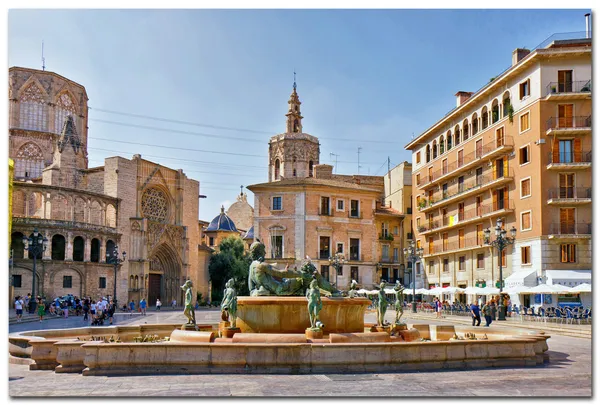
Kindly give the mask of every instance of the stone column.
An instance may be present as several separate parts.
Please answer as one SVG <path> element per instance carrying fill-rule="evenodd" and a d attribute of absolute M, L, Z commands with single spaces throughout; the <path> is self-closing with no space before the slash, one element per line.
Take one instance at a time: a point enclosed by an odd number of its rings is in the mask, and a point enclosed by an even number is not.
<path fill-rule="evenodd" d="M 65 261 L 73 261 L 73 236 L 72 232 L 67 232 L 65 254 Z"/>
<path fill-rule="evenodd" d="M 100 241 L 100 253 L 99 262 L 102 263 L 106 263 L 106 237 L 103 236 Z"/>
<path fill-rule="evenodd" d="M 92 238 L 88 236 L 86 236 L 84 242 L 84 262 L 90 262 L 91 260 L 91 240 Z"/>

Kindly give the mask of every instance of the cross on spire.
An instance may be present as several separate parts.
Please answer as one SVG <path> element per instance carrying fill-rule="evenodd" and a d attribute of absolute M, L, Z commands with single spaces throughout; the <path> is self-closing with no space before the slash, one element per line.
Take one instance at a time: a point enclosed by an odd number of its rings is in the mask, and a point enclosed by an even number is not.
<path fill-rule="evenodd" d="M 243 187 L 245 186 L 241 185 L 240 186 L 240 195 L 243 195 Z"/>

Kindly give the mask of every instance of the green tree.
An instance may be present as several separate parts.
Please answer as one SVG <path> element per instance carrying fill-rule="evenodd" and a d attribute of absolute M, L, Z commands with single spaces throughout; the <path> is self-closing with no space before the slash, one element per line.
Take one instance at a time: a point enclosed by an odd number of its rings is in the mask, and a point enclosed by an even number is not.
<path fill-rule="evenodd" d="M 209 264 L 209 274 L 212 285 L 211 301 L 217 303 L 222 300 L 226 282 L 232 277 L 235 281 L 235 287 L 238 296 L 245 296 L 249 295 L 248 286 L 248 277 L 251 258 L 244 251 L 244 243 L 239 237 L 231 236 L 222 240 L 219 246 L 219 252 L 211 256 Z"/>

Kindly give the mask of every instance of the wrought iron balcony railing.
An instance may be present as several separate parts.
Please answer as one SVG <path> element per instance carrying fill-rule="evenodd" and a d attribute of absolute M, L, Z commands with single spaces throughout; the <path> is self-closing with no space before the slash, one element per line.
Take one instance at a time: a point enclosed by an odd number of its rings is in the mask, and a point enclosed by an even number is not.
<path fill-rule="evenodd" d="M 592 124 L 592 119 L 591 115 L 587 116 L 561 117 L 551 117 L 547 120 L 546 125 L 546 131 L 553 129 L 587 128 L 591 128 Z"/>
<path fill-rule="evenodd" d="M 592 187 L 560 187 L 558 188 L 553 188 L 548 190 L 548 199 L 592 199 Z"/>
<path fill-rule="evenodd" d="M 588 222 L 582 222 L 578 223 L 572 222 L 560 222 L 556 223 L 551 223 L 550 226 L 549 234 L 554 235 L 591 235 L 592 231 L 592 224 Z"/>
<path fill-rule="evenodd" d="M 548 152 L 548 164 L 561 164 L 584 163 L 592 163 L 592 151 L 586 151 L 584 152 L 560 152 L 555 154 L 552 152 Z"/>
<path fill-rule="evenodd" d="M 585 80 L 583 81 L 577 81 L 555 82 L 551 82 L 547 85 L 546 90 L 546 95 L 552 94 L 571 93 L 591 93 L 592 87 L 592 80 Z"/>

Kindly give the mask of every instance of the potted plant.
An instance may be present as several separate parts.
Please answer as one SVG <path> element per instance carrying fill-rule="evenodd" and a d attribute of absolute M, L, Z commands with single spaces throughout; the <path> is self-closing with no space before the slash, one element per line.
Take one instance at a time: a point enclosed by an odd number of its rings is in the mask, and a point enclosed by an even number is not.
<path fill-rule="evenodd" d="M 514 109 L 512 105 L 513 104 L 508 104 L 508 106 L 507 108 L 509 121 L 512 125 L 513 122 L 514 116 Z"/>
<path fill-rule="evenodd" d="M 554 93 L 556 93 L 556 86 L 552 86 L 551 88 L 551 92 Z"/>
<path fill-rule="evenodd" d="M 419 209 L 423 210 L 426 206 L 426 200 L 422 199 L 419 202 Z"/>

